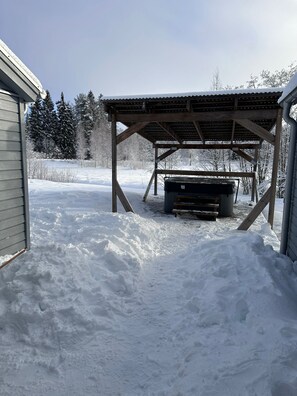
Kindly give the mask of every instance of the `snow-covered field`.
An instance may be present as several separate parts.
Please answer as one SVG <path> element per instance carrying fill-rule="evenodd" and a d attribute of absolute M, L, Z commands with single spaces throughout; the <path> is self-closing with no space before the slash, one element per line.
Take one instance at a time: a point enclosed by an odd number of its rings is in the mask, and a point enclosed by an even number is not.
<path fill-rule="evenodd" d="M 261 216 L 249 232 L 235 230 L 250 207 L 241 200 L 234 209 L 234 217 L 210 222 L 177 218 L 162 213 L 163 198 L 150 195 L 146 205 L 141 200 L 150 176 L 150 172 L 127 169 L 119 170 L 119 180 L 137 214 L 111 214 L 110 170 L 78 167 L 75 163 L 67 163 L 76 183 L 59 183 L 37 180 L 30 180 L 32 249 L 0 272 L 0 395 L 28 396 L 101 395 L 173 395 L 232 396 L 257 395 L 288 396 L 297 394 L 297 281 L 292 262 L 277 252 L 279 241 Z M 49 167 L 65 168 L 64 162 L 48 162 Z"/>

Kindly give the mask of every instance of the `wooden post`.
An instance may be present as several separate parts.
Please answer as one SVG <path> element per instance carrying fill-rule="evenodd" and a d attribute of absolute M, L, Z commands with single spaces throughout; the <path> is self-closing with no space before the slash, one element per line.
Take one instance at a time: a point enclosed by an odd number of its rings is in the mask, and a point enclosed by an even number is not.
<path fill-rule="evenodd" d="M 114 112 L 112 115 L 111 133 L 112 135 L 112 212 L 117 212 L 117 160 L 117 140 L 116 142 L 117 136 L 116 116 Z"/>
<path fill-rule="evenodd" d="M 270 224 L 272 229 L 273 228 L 274 214 L 275 204 L 276 188 L 277 184 L 278 168 L 280 148 L 281 137 L 282 127 L 282 109 L 279 109 L 278 112 L 276 123 L 275 135 L 274 150 L 273 165 L 272 169 L 271 188 L 271 192 L 268 217 L 268 221 Z"/>
<path fill-rule="evenodd" d="M 157 172 L 158 164 L 158 147 L 155 147 L 155 152 L 154 169 L 154 195 L 156 196 L 158 192 L 157 189 L 158 176 Z"/>
<path fill-rule="evenodd" d="M 143 197 L 143 202 L 145 202 L 149 193 L 151 186 L 155 177 L 155 175 L 156 171 L 154 170 L 152 174 L 151 178 L 148 184 L 147 188 Z"/>

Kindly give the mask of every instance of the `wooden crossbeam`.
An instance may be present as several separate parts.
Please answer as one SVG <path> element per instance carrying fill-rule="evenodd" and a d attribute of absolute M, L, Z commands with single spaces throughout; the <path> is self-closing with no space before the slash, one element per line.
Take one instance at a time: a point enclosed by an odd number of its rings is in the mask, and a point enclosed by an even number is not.
<path fill-rule="evenodd" d="M 266 207 L 270 200 L 272 191 L 271 187 L 270 187 L 258 202 L 249 214 L 240 225 L 239 224 L 238 230 L 248 230 L 249 228 L 264 209 Z"/>
<path fill-rule="evenodd" d="M 144 128 L 148 123 L 149 122 L 138 122 L 140 123 L 136 123 L 127 128 L 125 131 L 118 135 L 117 136 L 116 140 L 116 144 L 118 144 L 125 140 L 132 135 L 137 132 Z"/>
<path fill-rule="evenodd" d="M 182 144 L 182 141 L 172 128 L 167 123 L 163 122 L 157 122 L 158 125 L 166 132 L 177 141 L 181 144 Z"/>
<path fill-rule="evenodd" d="M 242 150 L 238 148 L 234 148 L 233 146 L 232 151 L 234 152 L 238 155 L 252 164 L 254 165 L 258 162 L 254 158 Z"/>
<path fill-rule="evenodd" d="M 154 147 L 165 149 L 175 149 L 173 148 L 180 149 L 204 149 L 202 150 L 209 149 L 230 149 L 234 148 L 245 149 L 254 149 L 260 147 L 260 144 L 246 143 L 238 143 L 232 144 L 228 143 L 216 144 L 189 144 L 185 143 L 185 144 L 163 143 L 157 143 L 153 145 L 155 146 Z"/>
<path fill-rule="evenodd" d="M 228 111 L 206 112 L 190 112 L 186 111 L 181 113 L 161 113 L 123 114 L 117 113 L 117 121 L 125 123 L 126 122 L 177 122 L 210 121 L 228 121 L 236 119 L 250 119 L 255 120 L 272 119 L 276 119 L 277 115 L 277 109 L 264 109 L 262 110 L 232 110 Z"/>
<path fill-rule="evenodd" d="M 271 133 L 264 128 L 260 126 L 254 122 L 248 119 L 234 119 L 234 121 L 250 131 L 266 141 L 272 144 L 274 144 L 275 138 Z"/>
<path fill-rule="evenodd" d="M 194 126 L 200 138 L 204 145 L 205 141 L 204 136 L 200 125 L 198 121 L 193 121 Z"/>
<path fill-rule="evenodd" d="M 131 205 L 121 188 L 117 180 L 116 183 L 116 193 L 118 197 L 126 212 L 133 212 L 134 214 L 134 211 Z"/>
<path fill-rule="evenodd" d="M 233 178 L 244 177 L 248 177 L 252 178 L 256 177 L 254 172 L 235 172 L 213 171 L 203 171 L 181 170 L 175 170 L 157 169 L 157 174 L 178 175 L 182 175 L 203 176 L 210 176 L 229 177 Z"/>
<path fill-rule="evenodd" d="M 159 162 L 163 160 L 174 153 L 178 150 L 178 148 L 174 148 L 172 149 L 171 149 L 165 152 L 159 156 L 157 157 L 156 161 Z"/>

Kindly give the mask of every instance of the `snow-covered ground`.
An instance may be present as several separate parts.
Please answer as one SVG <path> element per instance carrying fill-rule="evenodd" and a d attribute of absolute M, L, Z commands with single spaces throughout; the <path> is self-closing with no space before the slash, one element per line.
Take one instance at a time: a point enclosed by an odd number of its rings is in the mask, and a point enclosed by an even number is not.
<path fill-rule="evenodd" d="M 110 395 L 173 395 L 232 396 L 257 395 L 288 396 L 297 394 L 297 278 L 291 261 L 277 252 L 280 243 L 261 216 L 249 232 L 235 230 L 249 209 L 247 202 L 239 201 L 234 210 L 234 217 L 210 222 L 173 217 L 162 213 L 163 198 L 150 195 L 146 204 L 141 199 L 150 176 L 150 172 L 128 169 L 119 170 L 119 179 L 137 214 L 110 213 L 110 170 L 78 167 L 75 163 L 67 163 L 76 183 L 59 183 L 37 180 L 30 180 L 32 249 L 0 271 L 0 394 L 17 396 Z M 48 162 L 49 167 L 66 168 L 63 162 Z"/>

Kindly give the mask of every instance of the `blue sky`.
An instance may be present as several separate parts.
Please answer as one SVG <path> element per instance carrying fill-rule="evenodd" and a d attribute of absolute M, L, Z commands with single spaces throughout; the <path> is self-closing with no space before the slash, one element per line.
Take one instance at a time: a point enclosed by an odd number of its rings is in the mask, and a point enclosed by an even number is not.
<path fill-rule="evenodd" d="M 291 0 L 148 0 L 25 0 L 0 0 L 1 9 L 0 20 L 0 37 L 31 70 L 57 101 L 62 90 L 70 102 L 79 93 L 86 93 L 91 89 L 95 94 L 114 95 L 148 93 L 183 92 L 206 90 L 210 88 L 214 73 L 218 69 L 223 85 L 240 85 L 245 83 L 251 74 L 257 75 L 264 69 L 275 71 L 286 67 L 297 60 L 296 40 L 297 34 L 297 0 Z"/>

